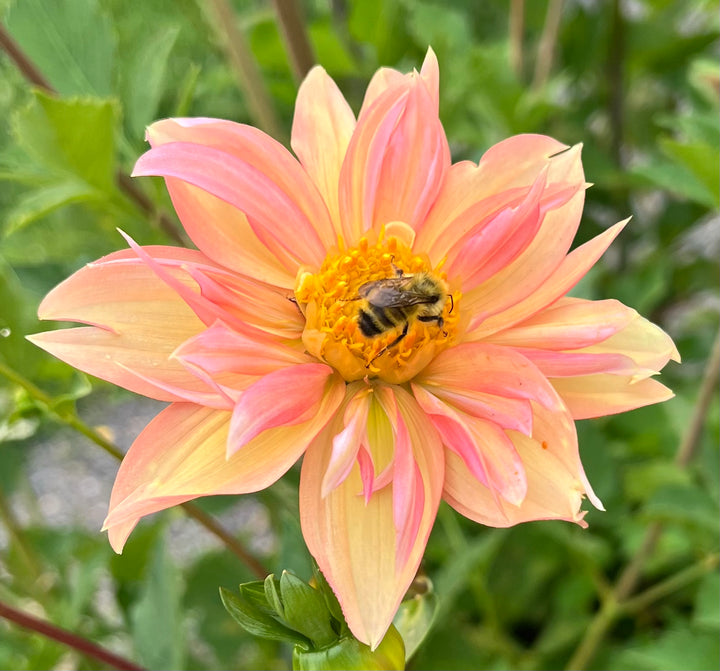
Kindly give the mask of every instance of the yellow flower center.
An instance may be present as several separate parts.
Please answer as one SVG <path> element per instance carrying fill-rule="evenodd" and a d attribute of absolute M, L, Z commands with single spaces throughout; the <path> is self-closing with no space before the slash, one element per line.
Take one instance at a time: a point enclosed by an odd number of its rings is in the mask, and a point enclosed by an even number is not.
<path fill-rule="evenodd" d="M 341 239 L 337 250 L 330 252 L 317 272 L 301 269 L 296 279 L 295 298 L 306 319 L 302 342 L 310 353 L 334 367 L 348 381 L 377 377 L 392 384 L 400 384 L 413 378 L 441 351 L 452 343 L 457 330 L 461 292 L 450 290 L 445 274 L 438 268 L 433 269 L 428 258 L 414 253 L 409 246 L 394 236 L 385 237 L 383 230 L 374 245 L 366 238 L 361 239 L 356 247 L 346 248 Z"/>

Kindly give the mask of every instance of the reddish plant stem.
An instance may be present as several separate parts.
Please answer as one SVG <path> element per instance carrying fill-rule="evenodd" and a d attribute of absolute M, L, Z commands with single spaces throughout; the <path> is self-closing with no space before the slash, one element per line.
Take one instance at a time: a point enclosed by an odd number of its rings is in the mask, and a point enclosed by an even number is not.
<path fill-rule="evenodd" d="M 78 635 L 51 624 L 34 616 L 22 612 L 0 601 L 0 616 L 24 628 L 56 641 L 104 664 L 114 669 L 125 671 L 144 671 L 143 668 L 124 658 Z"/>

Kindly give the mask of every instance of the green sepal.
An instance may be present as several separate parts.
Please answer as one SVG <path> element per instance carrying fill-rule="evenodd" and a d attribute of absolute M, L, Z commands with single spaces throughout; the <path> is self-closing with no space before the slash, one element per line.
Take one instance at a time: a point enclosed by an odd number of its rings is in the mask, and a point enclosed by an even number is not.
<path fill-rule="evenodd" d="M 293 652 L 293 670 L 298 671 L 346 670 L 381 670 L 388 671 L 401 670 L 405 668 L 405 655 L 403 639 L 395 628 L 391 626 L 382 641 L 374 651 L 368 646 L 349 636 L 343 637 L 331 646 L 322 650 L 314 651 L 303 651 L 296 647 Z"/>
<path fill-rule="evenodd" d="M 285 610 L 280 595 L 280 581 L 273 574 L 269 574 L 265 580 L 263 585 L 265 597 L 268 603 L 281 618 L 285 618 Z"/>
<path fill-rule="evenodd" d="M 401 603 L 394 618 L 393 623 L 402 636 L 405 646 L 406 660 L 410 659 L 427 635 L 431 628 L 437 612 L 438 600 L 431 581 L 426 577 L 417 577 L 413 583 L 415 593 L 412 597 L 405 600 Z"/>
<path fill-rule="evenodd" d="M 335 594 L 319 568 L 316 562 L 313 560 L 312 565 L 314 582 L 318 591 L 322 594 L 328 609 L 335 620 L 342 624 L 344 629 L 347 629 L 341 607 Z"/>
<path fill-rule="evenodd" d="M 220 594 L 223 605 L 231 616 L 248 632 L 259 637 L 274 640 L 288 641 L 295 644 L 297 648 L 310 649 L 310 642 L 303 635 L 285 626 L 248 599 L 243 595 L 239 596 L 221 587 Z"/>
<path fill-rule="evenodd" d="M 310 638 L 317 647 L 323 647 L 330 644 L 337 639 L 337 634 L 331 626 L 331 616 L 323 596 L 319 591 L 313 588 L 288 571 L 283 571 L 279 582 L 281 596 L 284 607 L 284 620 L 289 626 Z"/>

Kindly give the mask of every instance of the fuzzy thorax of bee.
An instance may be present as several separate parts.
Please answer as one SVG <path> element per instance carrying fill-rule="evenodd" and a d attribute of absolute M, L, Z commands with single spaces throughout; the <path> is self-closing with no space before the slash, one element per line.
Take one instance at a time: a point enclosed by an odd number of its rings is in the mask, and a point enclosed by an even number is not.
<path fill-rule="evenodd" d="M 441 351 L 452 343 L 456 335 L 459 316 L 460 291 L 451 291 L 446 276 L 438 269 L 433 269 L 428 258 L 414 253 L 409 246 L 396 237 L 380 234 L 375 244 L 363 237 L 355 247 L 347 247 L 340 241 L 337 249 L 328 254 L 319 270 L 301 269 L 296 279 L 295 299 L 306 320 L 302 341 L 309 353 L 332 366 L 348 381 L 376 377 L 393 384 L 400 384 L 413 378 Z"/>

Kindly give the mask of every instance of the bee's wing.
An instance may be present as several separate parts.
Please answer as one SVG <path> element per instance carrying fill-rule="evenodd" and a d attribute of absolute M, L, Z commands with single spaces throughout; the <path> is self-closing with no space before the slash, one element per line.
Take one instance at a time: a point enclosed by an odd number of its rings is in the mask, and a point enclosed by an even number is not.
<path fill-rule="evenodd" d="M 434 298 L 418 292 L 410 291 L 406 288 L 409 283 L 407 278 L 389 278 L 378 282 L 371 292 L 366 295 L 368 302 L 379 308 L 399 308 L 434 302 Z"/>

